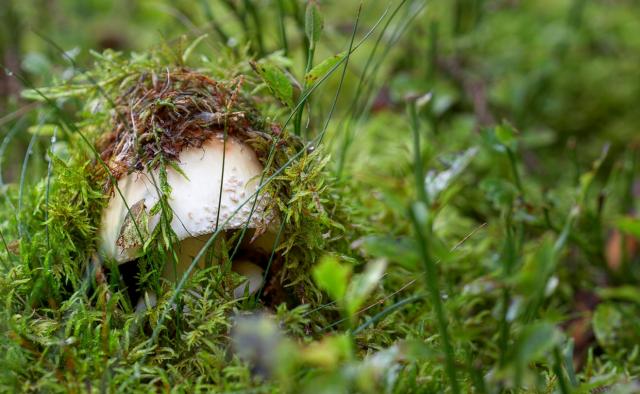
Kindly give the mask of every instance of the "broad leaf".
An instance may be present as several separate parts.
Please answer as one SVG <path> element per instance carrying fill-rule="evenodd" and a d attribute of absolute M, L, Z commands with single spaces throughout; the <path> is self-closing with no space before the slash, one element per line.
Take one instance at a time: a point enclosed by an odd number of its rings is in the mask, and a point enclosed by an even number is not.
<path fill-rule="evenodd" d="M 321 14 L 318 9 L 316 2 L 312 0 L 308 2 L 305 15 L 305 33 L 309 41 L 311 48 L 315 47 L 315 45 L 319 40 L 321 32 L 323 28 L 323 19 Z"/>
<path fill-rule="evenodd" d="M 349 285 L 346 295 L 345 304 L 346 311 L 349 317 L 353 317 L 358 310 L 364 303 L 370 294 L 378 284 L 384 273 L 387 265 L 386 261 L 382 259 L 379 259 L 368 264 L 363 273 L 354 276 L 354 277 Z"/>
<path fill-rule="evenodd" d="M 272 64 L 265 62 L 261 63 L 251 62 L 252 67 L 265 83 L 276 97 L 285 105 L 293 108 L 293 88 L 288 78 L 282 70 Z"/>
<path fill-rule="evenodd" d="M 318 286 L 323 290 L 336 302 L 341 303 L 344 299 L 346 292 L 348 281 L 351 274 L 351 266 L 340 264 L 336 258 L 332 256 L 326 256 L 321 261 L 313 270 L 313 277 Z"/>
<path fill-rule="evenodd" d="M 310 86 L 314 83 L 319 79 L 323 77 L 337 64 L 346 56 L 346 51 L 330 57 L 324 60 L 311 69 L 304 77 L 306 86 Z"/>

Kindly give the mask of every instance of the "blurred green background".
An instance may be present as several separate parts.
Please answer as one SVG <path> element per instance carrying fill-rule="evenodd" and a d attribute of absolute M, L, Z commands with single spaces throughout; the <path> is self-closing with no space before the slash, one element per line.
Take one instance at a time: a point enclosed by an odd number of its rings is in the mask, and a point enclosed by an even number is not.
<path fill-rule="evenodd" d="M 473 378 L 509 390 L 526 367 L 536 371 L 534 387 L 556 390 L 553 369 L 560 368 L 560 349 L 568 355 L 561 366 L 568 372 L 575 367 L 583 387 L 598 388 L 591 380 L 602 376 L 601 382 L 624 382 L 640 374 L 640 298 L 636 284 L 640 283 L 640 222 L 637 217 L 640 192 L 638 173 L 640 140 L 640 2 L 636 0 L 339 0 L 317 0 L 325 25 L 315 56 L 315 64 L 346 49 L 361 5 L 356 42 L 383 16 L 384 35 L 373 34 L 350 59 L 345 81 L 324 141 L 331 156 L 330 170 L 354 196 L 366 238 L 354 244 L 363 261 L 382 257 L 391 263 L 376 295 L 383 301 L 369 312 L 395 311 L 393 302 L 406 302 L 402 290 L 423 297 L 411 284 L 422 279 L 421 257 L 407 208 L 417 199 L 413 172 L 418 162 L 430 170 L 426 183 L 440 175 L 446 180 L 429 205 L 434 254 L 443 261 L 438 267 L 451 325 L 453 351 L 468 387 L 481 387 Z M 41 159 L 50 144 L 49 136 L 34 137 L 33 126 L 44 121 L 48 109 L 20 97 L 22 89 L 71 83 L 92 66 L 97 52 L 109 49 L 135 54 L 159 47 L 180 48 L 206 34 L 196 53 L 251 74 L 249 60 L 267 58 L 300 82 L 304 77 L 309 44 L 304 35 L 306 0 L 0 0 L 0 58 L 6 72 L 0 75 L 0 185 L 19 182 L 22 170 L 32 185 L 47 172 L 44 159 L 22 167 L 28 145 Z M 439 341 L 432 307 L 411 305 L 388 320 L 385 314 L 357 335 L 357 350 L 345 350 L 328 339 L 320 345 L 360 356 L 395 346 L 403 338 L 430 344 Z M 446 387 L 441 354 L 429 353 L 403 372 L 406 385 L 420 377 L 435 392 Z M 309 129 L 316 133 L 323 127 L 341 80 L 339 70 L 311 97 Z M 311 324 L 295 332 L 307 342 L 328 336 Z M 82 105 L 72 100 L 56 102 L 69 114 L 75 114 Z M 418 124 L 423 140 L 417 157 L 411 129 Z M 430 98 L 414 113 L 407 110 L 414 97 Z"/>
<path fill-rule="evenodd" d="M 371 87 L 371 94 L 376 97 L 375 109 L 394 111 L 406 94 L 430 92 L 434 94 L 433 116 L 443 132 L 453 128 L 486 126 L 506 119 L 519 129 L 531 150 L 527 156 L 533 170 L 543 173 L 547 170 L 534 153 L 563 152 L 570 146 L 580 146 L 580 155 L 594 156 L 606 140 L 616 149 L 637 144 L 640 112 L 636 104 L 639 98 L 640 28 L 638 21 L 638 3 L 632 0 L 470 0 L 425 2 L 426 7 L 388 51 Z M 0 9 L 0 57 L 5 68 L 21 74 L 33 85 L 42 86 L 70 78 L 93 63 L 89 50 L 143 51 L 166 43 L 173 46 L 182 34 L 192 38 L 208 33 L 208 56 L 223 46 L 240 48 L 249 43 L 249 55 L 261 57 L 283 48 L 278 19 L 283 14 L 288 32 L 287 55 L 302 66 L 306 55 L 304 38 L 293 33 L 303 23 L 305 1 L 255 0 L 249 9 L 245 1 L 178 0 L 174 1 L 74 0 L 4 0 Z M 359 1 L 319 1 L 326 25 L 316 59 L 322 59 L 345 48 Z M 0 78 L 0 127 L 5 135 L 16 120 L 34 108 L 18 97 L 23 84 L 14 77 L 4 74 Z M 386 1 L 364 1 L 360 30 L 368 29 L 388 5 Z M 364 65 L 366 50 L 355 55 L 351 68 L 353 81 Z M 60 51 L 73 57 L 78 69 L 72 68 Z M 20 149 L 13 149 L 15 156 L 7 161 L 18 160 Z M 356 85 L 347 77 L 347 89 Z M 292 71 L 299 76 L 304 70 L 300 67 Z M 337 110 L 345 112 L 349 105 L 341 105 Z M 335 90 L 335 83 L 325 91 Z"/>

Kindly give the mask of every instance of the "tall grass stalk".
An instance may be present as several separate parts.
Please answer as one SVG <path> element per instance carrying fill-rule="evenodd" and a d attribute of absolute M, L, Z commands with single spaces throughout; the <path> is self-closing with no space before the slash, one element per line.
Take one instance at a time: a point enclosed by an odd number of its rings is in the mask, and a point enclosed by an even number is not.
<path fill-rule="evenodd" d="M 351 135 L 352 123 L 358 123 L 354 121 L 360 117 L 360 112 L 358 107 L 365 83 L 368 76 L 368 71 L 374 59 L 378 48 L 390 24 L 394 19 L 398 12 L 407 0 L 402 0 L 394 9 L 377 37 L 369 54 L 359 78 L 357 87 L 349 109 L 345 115 L 346 119 L 341 123 L 345 123 L 343 135 L 344 133 L 343 141 L 339 151 L 337 168 L 336 173 L 339 180 L 341 178 L 346 158 L 347 151 L 351 143 Z M 390 9 L 388 6 L 386 12 Z M 340 126 L 338 129 L 342 129 Z"/>
<path fill-rule="evenodd" d="M 418 294 L 403 299 L 389 306 L 369 319 L 353 330 L 353 335 L 357 334 L 393 313 L 398 310 L 405 306 L 421 300 L 425 298 L 423 294 Z"/>
<path fill-rule="evenodd" d="M 504 226 L 506 234 L 503 246 L 501 258 L 503 280 L 508 281 L 517 262 L 518 249 L 518 245 L 513 233 L 512 212 L 510 208 L 505 215 Z M 498 343 L 499 353 L 499 365 L 505 366 L 509 350 L 510 336 L 510 325 L 508 317 L 508 313 L 511 302 L 511 290 L 509 286 L 505 285 L 502 290 L 501 301 L 501 307 L 498 331 L 499 335 Z"/>
<path fill-rule="evenodd" d="M 572 392 L 569 387 L 562 367 L 562 359 L 560 349 L 556 346 L 553 350 L 553 357 L 554 361 L 553 365 L 553 369 L 558 381 L 559 391 L 563 394 L 569 394 Z"/>
<path fill-rule="evenodd" d="M 201 7 L 203 10 L 205 15 L 209 21 L 211 27 L 217 34 L 222 41 L 222 42 L 227 43 L 229 42 L 229 35 L 222 28 L 219 23 L 218 23 L 212 8 L 209 2 L 205 0 L 200 0 Z"/>
<path fill-rule="evenodd" d="M 305 104 L 310 95 L 321 85 L 344 63 L 348 64 L 351 54 L 357 50 L 373 33 L 386 16 L 388 10 L 387 8 L 372 27 L 357 44 L 350 43 L 350 51 L 334 65 L 308 89 L 304 90 L 298 102 L 294 107 L 287 118 L 283 123 L 282 128 L 286 128 Z M 258 193 L 270 182 L 268 178 L 265 184 L 266 170 L 272 166 L 276 147 L 278 143 L 279 139 L 275 139 L 277 140 L 271 145 L 264 171 L 261 175 L 258 188 L 254 194 L 248 198 L 253 198 L 252 206 L 249 214 L 249 218 L 243 227 L 239 239 L 241 241 L 244 237 L 248 228 L 250 218 L 253 216 L 257 203 Z M 297 159 L 306 150 L 311 147 L 315 147 L 320 140 L 324 137 L 324 132 L 307 143 L 304 148 L 292 157 Z M 239 249 L 240 243 L 238 242 L 231 256 L 235 255 Z M 294 161 L 289 160 L 279 171 L 283 170 Z"/>
<path fill-rule="evenodd" d="M 283 0 L 277 0 L 278 11 L 279 25 L 279 31 L 281 46 L 283 51 L 283 55 L 288 58 L 289 52 L 287 34 L 285 22 L 285 11 L 284 7 Z"/>
<path fill-rule="evenodd" d="M 46 117 L 42 117 L 36 132 L 34 132 L 30 140 L 25 154 L 23 160 L 19 182 L 18 201 L 18 209 L 17 213 L 18 217 L 18 230 L 20 238 L 25 237 L 30 240 L 30 235 L 24 226 L 20 217 L 22 215 L 24 191 L 25 187 L 28 164 L 33 152 L 34 147 L 40 132 L 42 124 L 46 122 Z"/>
<path fill-rule="evenodd" d="M 339 96 L 341 92 L 349 62 L 350 54 L 352 53 L 355 37 L 359 24 L 362 8 L 362 1 L 358 8 L 356 19 L 350 40 L 348 51 L 338 87 L 335 94 L 332 104 L 324 125 L 318 136 L 317 141 L 319 145 L 321 143 L 328 128 L 328 126 L 334 112 Z M 273 259 L 275 258 L 276 246 L 274 246 L 271 252 L 270 256 L 263 278 L 263 283 L 266 283 L 266 279 L 269 273 Z M 278 245 L 280 241 L 280 238 L 285 226 L 285 221 L 283 220 L 278 231 L 274 245 Z M 263 286 L 261 286 L 255 298 L 259 298 L 263 290 Z"/>
<path fill-rule="evenodd" d="M 427 290 L 435 312 L 445 360 L 445 370 L 449 380 L 451 391 L 455 394 L 460 392 L 459 386 L 456 375 L 455 359 L 447 328 L 448 322 L 441 298 L 436 264 L 430 253 L 429 241 L 432 226 L 429 209 L 429 203 L 424 184 L 424 173 L 422 169 L 422 160 L 420 152 L 420 133 L 415 101 L 411 101 L 410 106 L 411 127 L 414 137 L 414 167 L 417 193 L 419 200 L 410 207 L 410 217 L 414 227 L 417 245 L 423 264 Z"/>
<path fill-rule="evenodd" d="M 442 344 L 442 348 L 445 358 L 445 370 L 449 380 L 451 389 L 454 394 L 460 393 L 459 385 L 457 380 L 455 363 L 455 359 L 448 331 L 448 321 L 444 309 L 439 289 L 437 269 L 429 251 L 428 237 L 424 232 L 425 223 L 419 217 L 424 214 L 425 206 L 421 203 L 416 203 L 411 207 L 410 214 L 416 235 L 416 239 L 419 252 L 424 265 L 425 277 L 427 290 L 432 304 L 435 311 L 438 328 Z"/>
<path fill-rule="evenodd" d="M 416 100 L 411 100 L 408 106 L 410 123 L 413 136 L 414 167 L 414 177 L 416 187 L 417 199 L 422 202 L 428 207 L 430 203 L 426 190 L 425 183 L 425 176 L 424 165 L 422 159 L 420 137 L 420 131 Z"/>
<path fill-rule="evenodd" d="M 382 54 L 376 58 L 375 54 L 392 21 L 396 16 L 398 12 L 406 2 L 406 0 L 402 0 L 393 11 L 379 35 L 369 55 L 359 79 L 355 94 L 350 107 L 346 114 L 345 126 L 338 129 L 344 129 L 343 134 L 342 144 L 339 148 L 338 161 L 336 172 L 338 179 L 341 179 L 345 167 L 347 154 L 350 147 L 354 140 L 357 126 L 361 122 L 368 112 L 375 98 L 372 93 L 375 88 L 375 83 L 378 71 L 391 50 L 406 30 L 425 7 L 425 2 L 421 0 L 417 0 L 407 7 L 407 13 L 403 19 L 395 27 L 386 43 L 385 48 Z M 371 72 L 367 72 L 371 66 L 372 68 Z"/>

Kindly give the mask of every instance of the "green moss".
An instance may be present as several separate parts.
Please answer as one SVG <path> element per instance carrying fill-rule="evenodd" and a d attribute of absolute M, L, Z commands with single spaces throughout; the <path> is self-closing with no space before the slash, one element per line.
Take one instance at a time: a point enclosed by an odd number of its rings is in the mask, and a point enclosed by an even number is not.
<path fill-rule="evenodd" d="M 135 263 L 138 267 L 135 282 L 124 278 L 122 268 L 109 262 L 101 265 L 96 252 L 97 226 L 109 195 L 109 180 L 102 160 L 111 168 L 117 167 L 110 158 L 114 148 L 104 148 L 105 135 L 111 144 L 118 142 L 113 133 L 114 127 L 127 128 L 118 122 L 126 95 L 116 100 L 116 113 L 109 98 L 161 77 L 164 64 L 160 54 L 126 59 L 113 51 L 101 55 L 86 81 L 76 81 L 73 86 L 45 89 L 45 94 L 86 103 L 77 115 L 80 135 L 66 128 L 67 157 L 52 156 L 51 174 L 27 189 L 22 214 L 15 220 L 8 210 L 3 210 L 4 219 L 24 230 L 14 266 L 0 284 L 5 308 L 2 323 L 9 335 L 2 341 L 9 349 L 1 367 L 8 371 L 1 383 L 5 387 L 17 388 L 22 381 L 31 386 L 20 388 L 53 391 L 84 390 L 90 386 L 117 390 L 122 384 L 129 391 L 145 390 L 149 386 L 192 389 L 199 386 L 221 390 L 246 389 L 257 384 L 247 366 L 235 358 L 229 361 L 227 338 L 233 313 L 238 308 L 256 308 L 256 301 L 243 303 L 233 300 L 233 290 L 241 279 L 229 271 L 229 260 L 241 232 L 222 234 L 215 244 L 223 264 L 196 271 L 183 288 L 164 286 L 160 278 L 163 266 L 176 257 L 171 247 L 175 244 L 168 201 L 171 191 L 166 181 L 166 169 L 172 165 L 175 155 L 144 155 L 150 151 L 142 144 L 128 154 L 139 166 L 160 168 L 161 200 L 150 212 L 162 214 L 160 222 L 145 244 L 145 255 Z M 283 302 L 291 303 L 291 308 L 303 303 L 314 305 L 324 298 L 309 277 L 310 269 L 322 254 L 331 253 L 346 257 L 352 253 L 348 244 L 359 234 L 350 228 L 349 199 L 329 173 L 327 153 L 320 149 L 299 154 L 303 142 L 266 119 L 271 108 L 270 97 L 263 97 L 261 107 L 254 107 L 249 92 L 254 89 L 248 81 L 236 94 L 251 123 L 250 130 L 232 129 L 231 133 L 244 133 L 242 138 L 254 148 L 266 166 L 264 191 L 273 197 L 270 209 L 276 212 L 283 226 L 280 243 L 273 256 L 268 285 L 259 303 L 274 307 Z M 149 117 L 151 111 L 176 111 L 173 127 L 180 127 L 180 119 L 189 119 L 193 114 L 181 114 L 172 100 L 181 94 L 179 82 L 169 98 L 162 102 L 152 101 L 140 116 Z M 158 295 L 158 306 L 143 313 L 135 312 L 136 299 L 131 299 L 127 284 L 137 286 L 137 295 L 152 288 Z M 302 325 L 327 324 L 323 313 L 304 318 L 296 311 L 290 317 L 292 334 L 303 335 Z M 98 158 L 89 144 L 96 144 L 110 154 Z M 208 65 L 199 65 L 196 78 L 204 78 Z M 15 190 L 8 194 L 8 202 L 15 201 Z M 131 236 L 134 229 L 130 225 L 123 237 Z M 281 304 L 278 313 L 285 316 L 287 308 Z"/>

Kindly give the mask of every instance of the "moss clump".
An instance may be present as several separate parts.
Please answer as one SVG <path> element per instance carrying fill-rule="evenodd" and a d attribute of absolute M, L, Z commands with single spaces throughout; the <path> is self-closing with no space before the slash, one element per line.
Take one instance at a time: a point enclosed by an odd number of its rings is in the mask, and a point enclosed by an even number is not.
<path fill-rule="evenodd" d="M 305 302 L 315 308 L 323 297 L 310 278 L 310 269 L 325 252 L 348 257 L 350 241 L 359 234 L 349 229 L 350 215 L 349 200 L 327 171 L 328 158 L 321 150 L 305 151 L 303 141 L 283 130 L 269 117 L 277 113 L 277 100 L 266 95 L 256 99 L 253 94 L 259 82 L 253 75 L 231 75 L 227 82 L 215 81 L 207 76 L 221 74 L 210 62 L 190 66 L 173 62 L 160 53 L 127 59 L 113 51 L 98 55 L 96 67 L 69 85 L 41 90 L 50 99 L 65 100 L 67 108 L 78 105 L 73 124 L 62 114 L 55 119 L 59 126 L 58 144 L 64 144 L 70 155 L 51 154 L 51 172 L 23 194 L 23 211 L 36 213 L 14 217 L 9 206 L 2 210 L 3 234 L 12 245 L 19 240 L 20 250 L 9 256 L 12 266 L 0 284 L 4 309 L 0 327 L 9 334 L 1 340 L 4 348 L 9 349 L 0 366 L 6 371 L 0 382 L 0 387 L 27 390 L 67 391 L 95 387 L 146 391 L 149 383 L 157 387 L 206 388 L 210 390 L 244 389 L 261 384 L 252 380 L 249 366 L 229 356 L 228 334 L 234 310 L 262 305 L 282 312 Z M 107 264 L 103 271 L 95 258 L 97 226 L 113 181 L 128 172 L 147 168 L 172 166 L 182 148 L 200 146 L 209 136 L 221 131 L 236 136 L 252 146 L 265 167 L 263 192 L 273 196 L 272 208 L 281 214 L 281 242 L 274 252 L 267 283 L 259 300 L 236 301 L 231 293 L 238 282 L 226 263 L 197 271 L 182 288 L 158 285 L 158 272 L 167 257 L 167 233 L 154 232 L 144 257 L 137 261 L 137 286 L 150 286 L 158 290 L 158 306 L 137 314 L 120 266 Z M 296 332 L 328 325 L 325 313 L 313 313 Z M 239 239 L 239 231 L 219 238 L 228 259 Z M 18 188 L 9 188 L 4 204 L 17 204 Z"/>
<path fill-rule="evenodd" d="M 139 77 L 120 87 L 121 91 L 114 103 L 111 125 L 113 129 L 102 136 L 97 146 L 112 175 L 117 179 L 125 174 L 159 166 L 162 161 L 177 161 L 181 150 L 192 147 L 199 148 L 207 140 L 221 133 L 237 137 L 253 145 L 260 160 L 265 165 L 269 155 L 269 147 L 276 137 L 280 138 L 278 125 L 263 120 L 249 96 L 241 93 L 244 77 L 240 76 L 232 81 L 224 82 L 216 81 L 201 73 L 184 67 L 162 71 L 151 70 L 141 72 Z M 279 142 L 293 144 L 293 137 Z"/>

